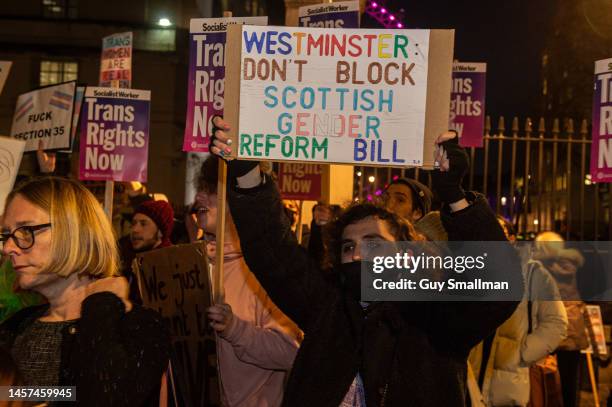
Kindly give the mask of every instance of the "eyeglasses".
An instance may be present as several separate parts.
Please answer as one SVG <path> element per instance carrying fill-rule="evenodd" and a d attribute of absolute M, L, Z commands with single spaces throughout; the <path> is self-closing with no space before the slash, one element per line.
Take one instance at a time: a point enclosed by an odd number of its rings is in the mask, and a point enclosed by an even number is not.
<path fill-rule="evenodd" d="M 20 249 L 25 250 L 29 249 L 34 245 L 35 241 L 35 232 L 42 229 L 46 228 L 51 227 L 52 223 L 45 223 L 47 224 L 33 225 L 28 225 L 17 228 L 13 232 L 9 233 L 0 233 L 0 242 L 3 247 L 10 237 L 14 242 Z"/>

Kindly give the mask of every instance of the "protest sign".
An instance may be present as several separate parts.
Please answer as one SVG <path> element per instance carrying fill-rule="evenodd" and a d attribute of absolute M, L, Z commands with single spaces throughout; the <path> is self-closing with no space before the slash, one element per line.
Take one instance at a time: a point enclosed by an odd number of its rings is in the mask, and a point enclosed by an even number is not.
<path fill-rule="evenodd" d="M 304 27 L 337 28 L 359 28 L 359 0 L 346 1 L 331 3 L 325 3 L 300 7 L 298 12 L 299 26 Z"/>
<path fill-rule="evenodd" d="M 26 143 L 23 141 L 0 136 L 0 214 L 3 212 L 7 196 L 12 191 Z"/>
<path fill-rule="evenodd" d="M 79 179 L 86 180 L 136 181 L 147 182 L 147 171 L 149 128 L 150 98 L 150 91 L 144 90 L 87 87 L 83 103 L 81 125 L 79 171 Z"/>
<path fill-rule="evenodd" d="M 6 80 L 10 71 L 12 65 L 12 61 L 0 61 L 0 94 L 2 93 Z"/>
<path fill-rule="evenodd" d="M 228 29 L 227 69 L 225 117 L 233 126 L 228 134 L 235 146 L 231 156 L 243 159 L 339 163 L 375 166 L 418 166 L 433 167 L 433 140 L 448 128 L 454 30 L 365 30 L 275 27 L 235 26 Z"/>
<path fill-rule="evenodd" d="M 26 141 L 25 151 L 36 151 L 41 141 L 43 150 L 66 149 L 70 147 L 70 137 L 76 86 L 76 82 L 72 81 L 42 88 L 22 94 L 18 97 L 11 130 L 11 137 Z"/>
<path fill-rule="evenodd" d="M 483 142 L 485 107 L 486 63 L 470 63 L 454 62 L 453 69 L 450 114 L 450 120 L 449 127 L 458 133 L 460 145 L 464 147 L 483 147 Z"/>
<path fill-rule="evenodd" d="M 214 115 L 223 115 L 225 74 L 225 54 L 226 30 L 229 25 L 238 24 L 267 25 L 267 17 L 228 17 L 224 18 L 194 19 L 190 20 L 190 31 L 189 42 L 190 50 L 188 88 L 187 113 L 184 136 L 183 151 L 207 152 L 212 126 L 211 120 Z"/>
<path fill-rule="evenodd" d="M 592 136 L 590 171 L 593 182 L 612 182 L 612 58 L 604 60 L 596 61 L 595 66 L 595 80 L 593 104 Z"/>
<path fill-rule="evenodd" d="M 103 38 L 100 70 L 99 87 L 109 87 L 130 88 L 132 77 L 132 51 L 133 37 L 132 32 L 125 32 L 111 35 Z"/>
<path fill-rule="evenodd" d="M 595 353 L 599 355 L 607 355 L 607 350 L 605 333 L 600 305 L 586 305 L 585 313 L 586 327 L 586 333 L 589 340 L 589 347 L 582 352 L 585 353 L 593 353 L 593 345 L 594 343 L 597 349 Z"/>
<path fill-rule="evenodd" d="M 154 309 L 159 313 L 170 332 L 172 343 L 171 363 L 173 379 L 179 406 L 212 406 L 219 405 L 219 388 L 215 337 L 206 320 L 206 310 L 211 304 L 211 287 L 205 248 L 202 242 L 190 245 L 179 245 L 151 251 L 139 255 L 134 265 L 140 291 L 144 306 Z"/>
<path fill-rule="evenodd" d="M 77 86 L 75 93 L 74 105 L 72 122 L 70 136 L 70 147 L 65 150 L 60 150 L 60 152 L 70 153 L 74 147 L 75 141 L 82 104 L 83 99 L 85 91 L 85 86 Z"/>
<path fill-rule="evenodd" d="M 278 181 L 282 199 L 309 200 L 318 201 L 321 197 L 321 190 L 323 169 L 321 164 L 287 163 L 280 163 L 278 174 Z"/>

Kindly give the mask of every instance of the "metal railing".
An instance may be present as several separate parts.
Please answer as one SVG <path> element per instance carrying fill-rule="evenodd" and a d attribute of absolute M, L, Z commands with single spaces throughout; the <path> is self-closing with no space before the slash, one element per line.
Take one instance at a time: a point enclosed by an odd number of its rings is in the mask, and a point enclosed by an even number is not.
<path fill-rule="evenodd" d="M 524 127 L 520 130 L 518 117 L 513 119 L 510 128 L 506 128 L 504 116 L 499 118 L 496 131 L 492 132 L 491 119 L 487 116 L 485 123 L 485 131 L 482 148 L 470 148 L 470 171 L 465 181 L 465 187 L 483 193 L 496 213 L 505 217 L 513 223 L 519 234 L 528 239 L 543 231 L 552 230 L 559 232 L 568 240 L 599 240 L 612 238 L 610 191 L 609 184 L 592 183 L 589 172 L 590 144 L 589 127 L 586 120 L 582 121 L 577 132 L 573 119 L 567 119 L 562 122 L 558 119 L 551 120 L 548 130 L 544 118 L 540 119 L 536 130 L 530 118 L 525 119 Z M 356 167 L 355 195 L 364 199 L 374 199 L 394 177 L 404 176 L 414 178 L 431 187 L 431 178 L 427 171 L 415 169 Z"/>

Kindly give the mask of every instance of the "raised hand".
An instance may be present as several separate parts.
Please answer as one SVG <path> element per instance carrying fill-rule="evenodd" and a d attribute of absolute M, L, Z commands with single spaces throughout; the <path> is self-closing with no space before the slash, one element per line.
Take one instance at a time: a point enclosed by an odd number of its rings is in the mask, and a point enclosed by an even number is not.
<path fill-rule="evenodd" d="M 452 204 L 465 198 L 465 193 L 462 187 L 463 179 L 467 173 L 469 168 L 469 158 L 465 149 L 459 145 L 458 140 L 457 133 L 453 131 L 442 133 L 435 141 L 436 147 L 434 159 L 439 163 L 439 169 L 432 171 L 432 176 L 433 188 L 440 198 L 443 203 Z"/>
<path fill-rule="evenodd" d="M 222 116 L 215 116 L 213 119 L 213 133 L 209 147 L 209 151 L 213 154 L 217 155 L 228 162 L 228 178 L 236 178 L 244 176 L 254 168 L 258 166 L 259 162 L 257 161 L 248 161 L 231 159 L 229 156 L 232 152 L 232 140 L 228 138 L 227 133 L 226 133 L 230 128 L 229 124 L 223 120 Z"/>

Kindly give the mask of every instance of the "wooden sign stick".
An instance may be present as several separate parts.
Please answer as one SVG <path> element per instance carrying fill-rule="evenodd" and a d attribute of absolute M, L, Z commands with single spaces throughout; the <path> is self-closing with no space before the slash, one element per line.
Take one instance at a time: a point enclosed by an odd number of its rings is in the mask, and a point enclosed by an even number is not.
<path fill-rule="evenodd" d="M 216 243 L 215 264 L 213 270 L 213 300 L 214 304 L 221 304 L 225 302 L 224 284 L 223 282 L 224 276 L 223 272 L 224 260 L 224 240 L 226 217 L 226 206 L 227 168 L 227 164 L 223 159 L 219 159 L 218 168 L 217 197 L 217 213 L 216 236 Z M 232 17 L 232 11 L 225 11 L 222 17 Z"/>
<path fill-rule="evenodd" d="M 589 375 L 592 390 L 594 399 L 594 403 L 595 407 L 600 407 L 597 382 L 596 381 L 594 369 L 592 360 L 591 353 L 586 353 L 587 364 Z M 591 346 L 594 350 L 597 345 L 596 344 Z"/>
<path fill-rule="evenodd" d="M 226 197 L 227 175 L 227 164 L 223 159 L 219 159 L 218 168 L 217 195 L 217 213 L 216 236 L 216 243 L 215 264 L 213 268 L 213 300 L 214 304 L 221 304 L 225 302 L 224 288 L 223 279 L 224 275 L 223 271 L 224 259 L 224 239 L 226 219 Z"/>
<path fill-rule="evenodd" d="M 302 223 L 303 215 L 303 205 L 304 201 L 300 199 L 299 203 L 298 216 L 298 222 L 296 228 L 296 230 L 297 240 L 300 245 L 302 242 L 302 237 L 303 227 Z"/>

